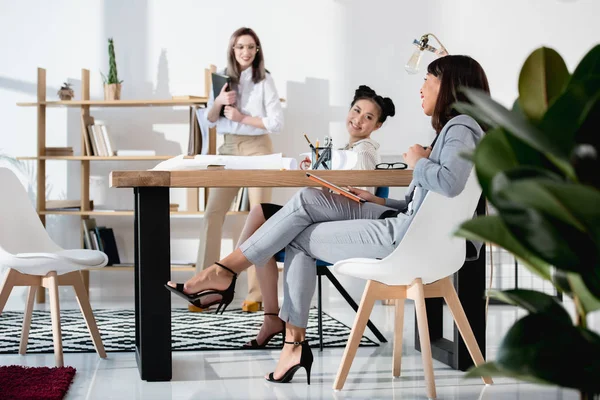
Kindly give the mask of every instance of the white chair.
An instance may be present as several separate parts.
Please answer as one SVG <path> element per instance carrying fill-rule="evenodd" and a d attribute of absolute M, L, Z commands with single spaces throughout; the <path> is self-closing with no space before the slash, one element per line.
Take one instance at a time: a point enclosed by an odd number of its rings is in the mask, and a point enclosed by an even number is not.
<path fill-rule="evenodd" d="M 406 298 L 414 300 L 426 383 L 426 395 L 432 399 L 436 399 L 436 393 L 428 325 L 424 298 L 440 297 L 444 298 L 456 323 L 474 363 L 479 366 L 484 360 L 451 280 L 451 276 L 458 271 L 465 261 L 466 247 L 465 240 L 453 236 L 454 231 L 460 223 L 472 217 L 481 194 L 481 190 L 476 179 L 476 174 L 472 172 L 463 191 L 457 197 L 449 198 L 433 192 L 428 193 L 400 244 L 389 256 L 381 260 L 357 258 L 339 261 L 334 266 L 334 270 L 342 274 L 368 280 L 334 385 L 335 390 L 342 390 L 375 301 L 379 299 L 396 299 L 393 357 L 393 377 L 400 376 L 404 309 L 404 302 Z M 487 377 L 482 379 L 487 385 L 492 383 L 491 378 Z"/>
<path fill-rule="evenodd" d="M 39 286 L 49 288 L 55 360 L 57 366 L 63 366 L 63 358 L 58 285 L 73 285 L 79 305 L 85 320 L 96 350 L 100 357 L 107 358 L 80 272 L 81 269 L 92 267 L 105 267 L 109 258 L 100 251 L 79 249 L 71 250 L 61 249 L 49 236 L 32 205 L 24 188 L 13 172 L 5 168 L 0 168 L 0 185 L 2 192 L 0 199 L 0 269 L 7 269 L 0 291 L 0 314 L 3 309 L 14 286 L 30 286 L 29 290 L 23 324 L 19 353 L 23 355 L 26 351 L 33 307 L 36 292 Z"/>

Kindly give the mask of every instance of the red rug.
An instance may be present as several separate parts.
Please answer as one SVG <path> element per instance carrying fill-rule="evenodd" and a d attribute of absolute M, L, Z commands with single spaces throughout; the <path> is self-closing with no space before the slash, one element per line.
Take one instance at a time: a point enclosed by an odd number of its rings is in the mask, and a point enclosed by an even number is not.
<path fill-rule="evenodd" d="M 53 368 L 41 367 L 0 366 L 0 398 L 3 400 L 62 400 L 66 394 L 76 372 L 75 368 L 71 367 L 57 367 Z"/>

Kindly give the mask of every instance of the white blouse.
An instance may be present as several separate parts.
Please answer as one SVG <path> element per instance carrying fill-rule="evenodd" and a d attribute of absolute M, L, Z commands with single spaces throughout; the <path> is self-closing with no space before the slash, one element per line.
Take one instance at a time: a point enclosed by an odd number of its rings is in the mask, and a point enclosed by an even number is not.
<path fill-rule="evenodd" d="M 349 150 L 358 153 L 357 162 L 352 169 L 355 170 L 374 170 L 377 164 L 381 162 L 381 158 L 378 150 L 380 146 L 379 143 L 372 139 L 369 138 L 360 140 L 352 144 L 348 144 L 341 150 Z M 377 187 L 357 187 L 360 189 L 366 190 L 373 194 L 375 194 Z"/>
<path fill-rule="evenodd" d="M 237 86 L 237 96 L 236 105 L 239 111 L 243 114 L 255 117 L 261 117 L 264 125 L 266 129 L 257 128 L 253 126 L 232 121 L 224 117 L 220 117 L 215 123 L 209 123 L 210 128 L 216 125 L 218 134 L 257 135 L 262 135 L 268 133 L 281 133 L 284 123 L 283 111 L 277 91 L 273 80 L 270 74 L 266 73 L 265 79 L 258 83 L 252 82 L 252 67 L 242 71 L 239 84 Z M 214 104 L 213 88 L 211 87 L 207 109 L 210 110 Z M 224 74 L 225 70 L 218 72 Z"/>

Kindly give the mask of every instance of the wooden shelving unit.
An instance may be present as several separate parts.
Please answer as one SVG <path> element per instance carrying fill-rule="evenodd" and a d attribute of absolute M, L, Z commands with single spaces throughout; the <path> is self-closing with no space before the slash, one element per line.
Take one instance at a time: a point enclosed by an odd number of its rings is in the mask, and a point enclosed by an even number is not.
<path fill-rule="evenodd" d="M 93 121 L 89 109 L 99 107 L 165 107 L 206 105 L 210 88 L 210 73 L 216 68 L 205 69 L 205 97 L 181 100 L 166 99 L 138 100 L 119 100 L 111 101 L 90 99 L 90 74 L 88 69 L 82 69 L 81 76 L 82 89 L 81 94 L 81 100 L 59 101 L 47 101 L 46 96 L 46 70 L 38 67 L 37 74 L 37 102 L 18 102 L 17 105 L 23 107 L 35 107 L 37 112 L 37 150 L 35 156 L 18 157 L 19 160 L 34 160 L 37 164 L 37 191 L 36 208 L 41 221 L 45 224 L 46 215 L 63 215 L 80 216 L 82 220 L 95 216 L 133 216 L 133 211 L 111 211 L 91 210 L 89 194 L 90 184 L 90 161 L 157 161 L 169 159 L 175 155 L 143 156 L 117 156 L 103 157 L 83 154 L 71 156 L 46 156 L 46 109 L 56 107 L 75 107 L 80 108 L 81 117 L 81 151 L 85 153 L 84 136 L 88 135 L 85 121 Z M 46 210 L 45 188 L 46 184 L 46 162 L 55 160 L 72 161 L 79 162 L 81 171 L 80 211 L 74 211 Z M 89 287 L 89 270 L 116 271 L 133 271 L 133 266 L 112 266 L 103 268 L 91 269 L 82 271 L 85 284 Z M 173 217 L 193 217 L 202 216 L 202 212 L 190 211 L 171 212 Z M 216 141 L 214 129 L 210 134 L 209 153 L 215 154 Z M 194 267 L 189 266 L 172 266 L 173 270 L 194 272 Z M 37 302 L 45 302 L 45 290 L 37 290 Z M 241 214 L 239 211 L 228 214 Z"/>

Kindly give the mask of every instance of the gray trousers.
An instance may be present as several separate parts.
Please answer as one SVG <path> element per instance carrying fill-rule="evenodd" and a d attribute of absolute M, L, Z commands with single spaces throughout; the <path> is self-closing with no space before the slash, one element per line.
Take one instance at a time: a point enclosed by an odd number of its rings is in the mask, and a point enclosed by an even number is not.
<path fill-rule="evenodd" d="M 384 212 L 393 209 L 373 203 L 360 204 L 344 197 L 314 188 L 307 188 L 301 190 L 279 211 L 264 223 L 240 248 L 245 257 L 256 266 L 264 265 L 270 257 L 285 247 L 286 255 L 284 266 L 284 299 L 279 316 L 284 321 L 299 327 L 307 327 L 310 304 L 316 287 L 316 258 L 331 263 L 353 257 L 382 258 L 390 254 L 396 246 L 395 240 L 398 224 L 407 219 L 403 213 L 396 218 L 379 219 Z"/>

